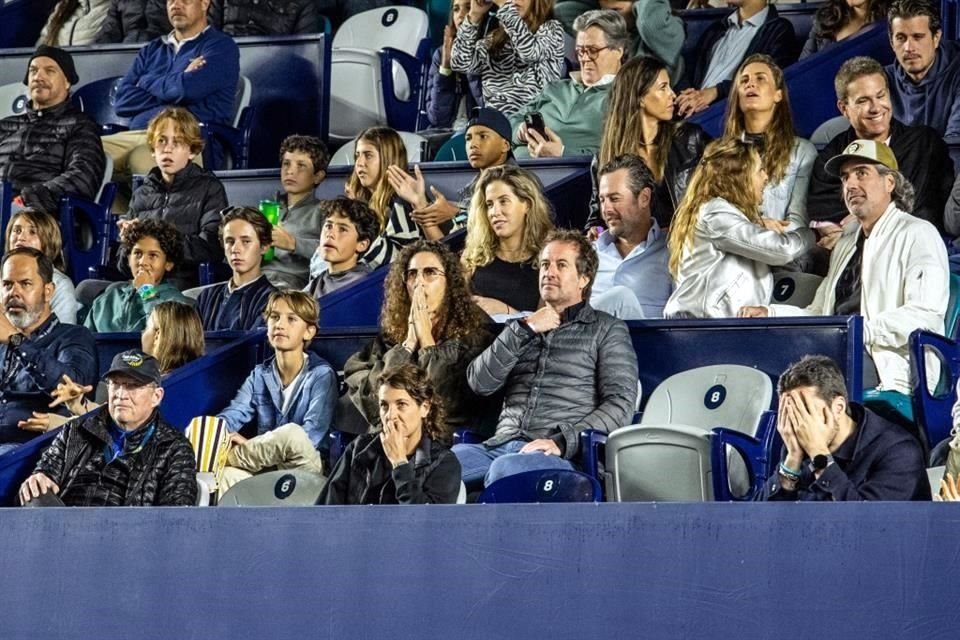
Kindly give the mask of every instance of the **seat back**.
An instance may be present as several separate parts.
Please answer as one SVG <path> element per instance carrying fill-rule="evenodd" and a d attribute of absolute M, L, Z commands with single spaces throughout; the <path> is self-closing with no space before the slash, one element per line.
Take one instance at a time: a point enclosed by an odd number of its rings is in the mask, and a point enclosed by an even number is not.
<path fill-rule="evenodd" d="M 403 6 L 391 6 L 369 10 L 351 17 L 340 27 L 334 38 L 331 57 L 331 103 L 330 136 L 341 139 L 351 137 L 370 126 L 389 123 L 381 65 L 381 49 L 393 49 L 416 58 L 428 31 L 428 15 L 420 9 Z M 415 95 L 419 101 L 419 87 L 411 86 L 421 78 L 410 79 L 400 63 L 389 63 L 391 86 L 397 99 L 404 101 Z"/>
<path fill-rule="evenodd" d="M 607 498 L 611 501 L 712 501 L 714 496 L 711 460 L 710 430 L 704 428 L 681 425 L 634 425 L 615 430 L 609 436 L 606 444 Z"/>
<path fill-rule="evenodd" d="M 815 129 L 811 135 L 810 140 L 817 148 L 821 148 L 829 143 L 834 137 L 847 130 L 850 126 L 849 122 L 845 116 L 836 116 L 822 123 Z"/>
<path fill-rule="evenodd" d="M 447 140 L 440 148 L 434 156 L 434 161 L 439 162 L 468 161 L 465 144 L 465 133 L 456 133 Z"/>
<path fill-rule="evenodd" d="M 951 273 L 949 281 L 949 292 L 948 305 L 946 310 L 944 323 L 945 327 L 945 336 L 953 339 L 957 339 L 960 326 L 960 274 Z"/>
<path fill-rule="evenodd" d="M 927 477 L 932 497 L 933 496 L 937 496 L 940 491 L 940 484 L 945 472 L 945 466 L 937 466 L 935 467 L 930 467 L 926 469 Z"/>
<path fill-rule="evenodd" d="M 423 161 L 423 153 L 427 144 L 427 138 L 416 133 L 402 131 L 398 131 L 405 147 L 408 162 L 412 164 L 418 163 Z M 352 166 L 354 163 L 354 159 L 356 144 L 356 139 L 346 142 L 332 155 L 329 166 Z"/>
<path fill-rule="evenodd" d="M 772 302 L 778 304 L 785 304 L 800 307 L 805 307 L 813 302 L 817 289 L 824 278 L 816 275 L 800 272 L 784 272 L 776 275 L 773 292 Z"/>
<path fill-rule="evenodd" d="M 252 84 L 250 80 L 247 76 L 242 75 L 239 77 L 232 114 L 231 125 L 236 128 L 240 126 L 243 110 L 249 107 L 252 97 Z"/>
<path fill-rule="evenodd" d="M 677 424 L 698 427 L 707 430 L 717 427 L 725 427 L 755 436 L 763 412 L 771 407 L 773 390 L 769 376 L 762 371 L 741 365 L 712 365 L 688 370 L 668 377 L 654 389 L 642 415 L 641 424 Z"/>
<path fill-rule="evenodd" d="M 27 90 L 27 86 L 20 82 L 16 82 L 4 85 L 0 85 L 0 118 L 21 114 L 25 112 L 28 99 Z"/>
<path fill-rule="evenodd" d="M 478 499 L 480 503 L 535 503 L 558 502 L 601 502 L 602 494 L 599 482 L 587 474 L 571 470 L 535 470 L 506 476 L 486 487 Z"/>
<path fill-rule="evenodd" d="M 911 396 L 913 419 L 926 436 L 926 442 L 933 446 L 949 437 L 952 426 L 952 409 L 957 400 L 956 389 L 957 383 L 960 378 L 960 347 L 956 341 L 928 331 L 916 330 L 911 334 L 909 341 L 912 392 Z M 939 379 L 934 383 L 929 374 L 934 361 L 939 363 Z"/>
<path fill-rule="evenodd" d="M 83 85 L 74 92 L 72 99 L 78 107 L 99 125 L 117 124 L 126 125 L 130 119 L 118 116 L 114 107 L 117 85 L 121 79 L 120 75 L 93 81 Z"/>
<path fill-rule="evenodd" d="M 220 499 L 219 506 L 311 506 L 315 504 L 326 481 L 324 477 L 318 474 L 298 469 L 287 469 L 263 473 L 241 481 L 229 489 Z"/>

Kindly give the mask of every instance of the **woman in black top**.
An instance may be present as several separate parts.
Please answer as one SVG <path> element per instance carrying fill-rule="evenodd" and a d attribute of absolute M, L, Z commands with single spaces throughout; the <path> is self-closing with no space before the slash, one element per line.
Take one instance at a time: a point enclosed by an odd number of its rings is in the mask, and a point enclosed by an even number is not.
<path fill-rule="evenodd" d="M 477 182 L 470 208 L 465 246 L 461 259 L 475 300 L 479 306 L 491 316 L 500 316 L 535 310 L 539 307 L 538 272 L 537 259 L 547 233 L 552 229 L 550 205 L 543 194 L 541 185 L 535 174 L 516 166 L 505 165 L 486 170 Z"/>
<path fill-rule="evenodd" d="M 442 442 L 447 440 L 443 404 L 426 373 L 415 365 L 408 363 L 386 371 L 378 377 L 378 400 L 381 430 L 375 433 L 360 435 L 348 445 L 342 457 L 336 463 L 317 503 L 326 505 L 455 503 L 459 494 L 462 470 L 457 459 Z"/>

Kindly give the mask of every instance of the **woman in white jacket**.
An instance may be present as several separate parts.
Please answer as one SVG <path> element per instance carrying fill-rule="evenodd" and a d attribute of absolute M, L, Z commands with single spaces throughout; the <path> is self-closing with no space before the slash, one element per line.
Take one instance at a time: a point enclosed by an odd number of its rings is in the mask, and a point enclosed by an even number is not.
<path fill-rule="evenodd" d="M 60 0 L 54 7 L 46 24 L 41 32 L 37 45 L 43 44 L 59 47 L 93 44 L 110 7 L 110 0 Z"/>
<path fill-rule="evenodd" d="M 742 306 L 767 304 L 772 294 L 773 280 L 770 267 L 787 264 L 810 249 L 815 241 L 813 232 L 806 227 L 785 231 L 778 222 L 762 218 L 759 209 L 767 179 L 756 145 L 735 139 L 725 139 L 709 144 L 673 219 L 668 240 L 670 255 L 669 267 L 675 281 L 675 289 L 663 310 L 666 318 L 689 317 L 699 318 L 734 317 Z"/>

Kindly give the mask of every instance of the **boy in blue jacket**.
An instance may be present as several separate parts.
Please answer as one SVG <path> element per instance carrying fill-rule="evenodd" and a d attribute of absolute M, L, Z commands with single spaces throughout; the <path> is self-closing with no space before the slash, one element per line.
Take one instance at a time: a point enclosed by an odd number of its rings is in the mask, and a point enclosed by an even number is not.
<path fill-rule="evenodd" d="M 317 355 L 305 351 L 316 333 L 319 316 L 318 306 L 311 296 L 301 291 L 284 290 L 271 293 L 264 313 L 269 343 L 274 350 L 274 357 L 254 369 L 229 406 L 218 416 L 225 421 L 232 434 L 233 446 L 220 485 L 221 493 L 237 482 L 269 467 L 285 469 L 302 468 L 321 474 L 323 470 L 319 449 L 331 425 L 338 396 L 336 374 L 329 364 Z M 248 439 L 236 432 L 248 424 L 256 425 L 258 436 Z"/>

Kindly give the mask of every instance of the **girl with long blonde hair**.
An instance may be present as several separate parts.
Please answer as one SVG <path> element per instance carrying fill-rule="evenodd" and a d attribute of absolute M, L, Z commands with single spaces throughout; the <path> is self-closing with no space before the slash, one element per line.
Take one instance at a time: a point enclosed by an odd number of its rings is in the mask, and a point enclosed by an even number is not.
<path fill-rule="evenodd" d="M 485 170 L 476 184 L 468 217 L 466 241 L 461 260 L 476 303 L 491 316 L 509 315 L 522 311 L 534 311 L 539 305 L 538 269 L 537 259 L 547 233 L 553 228 L 550 205 L 543 194 L 541 183 L 533 173 L 513 165 L 505 165 Z"/>
<path fill-rule="evenodd" d="M 65 264 L 60 227 L 57 221 L 46 212 L 30 208 L 25 208 L 14 214 L 7 225 L 5 243 L 5 251 L 24 246 L 31 247 L 42 252 L 50 259 L 54 266 L 53 280 L 55 288 L 51 303 L 51 310 L 61 323 L 76 324 L 79 307 L 73 282 L 65 273 Z"/>
<path fill-rule="evenodd" d="M 407 202 L 398 196 L 388 177 L 388 168 L 394 166 L 406 170 L 408 165 L 406 149 L 399 133 L 388 127 L 372 127 L 361 132 L 356 141 L 354 169 L 347 181 L 345 190 L 348 197 L 366 202 L 379 218 L 381 235 L 371 245 L 361 260 L 373 268 L 392 262 L 398 250 L 421 237 L 421 230 L 411 216 L 412 208 Z"/>
<path fill-rule="evenodd" d="M 678 210 L 668 236 L 669 268 L 676 286 L 664 309 L 664 317 L 735 317 L 742 306 L 766 305 L 770 300 L 774 283 L 769 266 L 787 264 L 814 246 L 814 233 L 808 228 L 784 231 L 777 225 L 762 219 L 759 207 L 767 176 L 756 145 L 736 139 L 722 139 L 708 145 Z"/>
<path fill-rule="evenodd" d="M 806 198 L 817 150 L 808 140 L 798 137 L 794 128 L 788 93 L 783 72 L 773 59 L 764 54 L 754 54 L 745 59 L 733 77 L 734 88 L 730 91 L 725 119 L 724 138 L 750 140 L 760 142 L 763 150 L 761 156 L 768 179 L 760 209 L 765 218 L 788 221 L 796 226 L 807 226 L 809 221 L 806 209 Z"/>

